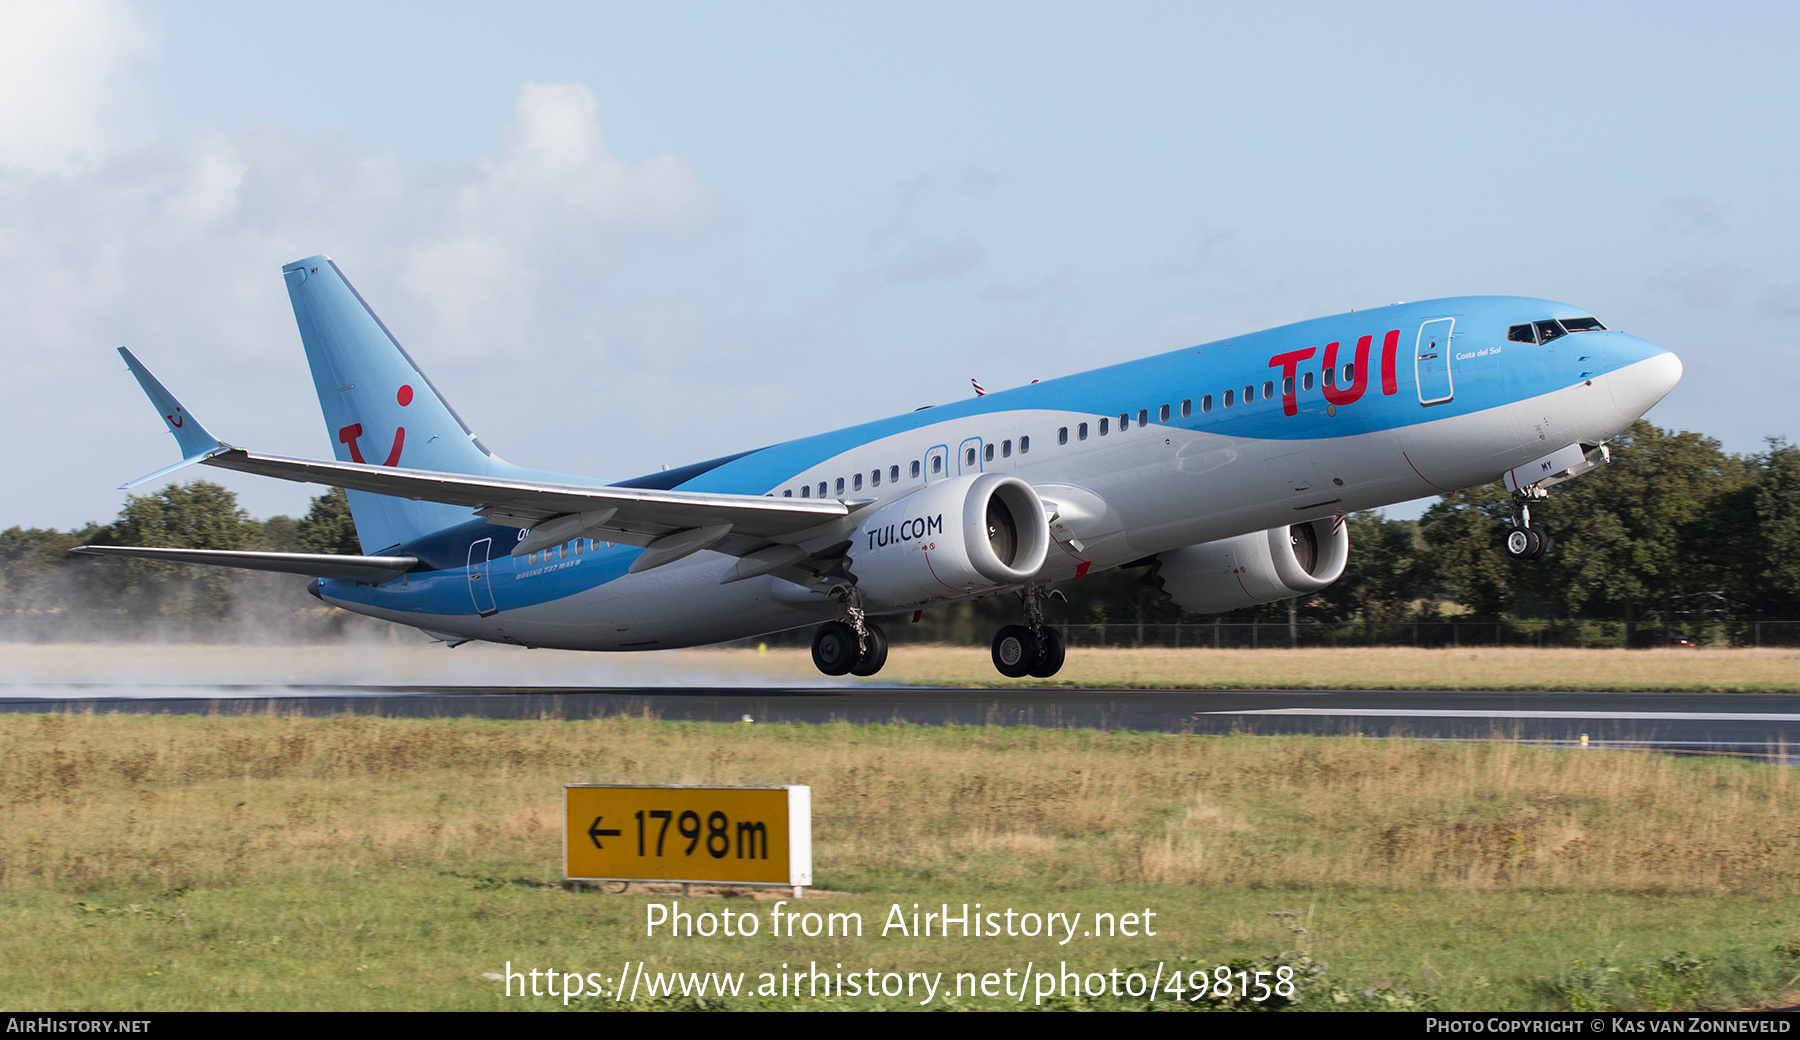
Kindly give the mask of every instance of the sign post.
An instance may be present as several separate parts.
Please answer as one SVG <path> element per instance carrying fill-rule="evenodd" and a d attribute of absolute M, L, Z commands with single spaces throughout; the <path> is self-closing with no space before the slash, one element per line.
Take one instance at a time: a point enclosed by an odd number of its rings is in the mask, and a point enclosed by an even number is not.
<path fill-rule="evenodd" d="M 792 886 L 798 899 L 801 887 L 812 885 L 810 787 L 802 785 L 775 787 L 737 787 L 565 784 L 563 876 L 566 881 L 652 881 L 780 886 Z"/>

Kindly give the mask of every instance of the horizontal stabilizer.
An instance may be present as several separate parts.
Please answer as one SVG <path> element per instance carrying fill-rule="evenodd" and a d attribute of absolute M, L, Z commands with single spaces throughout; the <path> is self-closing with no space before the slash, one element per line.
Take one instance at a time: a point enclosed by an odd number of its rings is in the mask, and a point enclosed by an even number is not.
<path fill-rule="evenodd" d="M 378 583 L 398 577 L 418 565 L 419 559 L 410 555 L 392 556 L 375 556 L 115 546 L 78 546 L 69 551 L 90 555 L 117 556 L 173 563 L 195 564 Z"/>

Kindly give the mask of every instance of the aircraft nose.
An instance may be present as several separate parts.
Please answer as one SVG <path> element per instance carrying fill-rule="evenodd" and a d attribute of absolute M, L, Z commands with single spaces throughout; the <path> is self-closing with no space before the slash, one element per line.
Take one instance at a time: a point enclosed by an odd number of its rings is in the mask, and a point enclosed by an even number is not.
<path fill-rule="evenodd" d="M 1652 356 L 1625 366 L 1609 374 L 1607 380 L 1615 406 L 1627 423 L 1635 421 L 1666 396 L 1678 384 L 1683 372 L 1682 362 L 1671 352 L 1662 350 Z"/>

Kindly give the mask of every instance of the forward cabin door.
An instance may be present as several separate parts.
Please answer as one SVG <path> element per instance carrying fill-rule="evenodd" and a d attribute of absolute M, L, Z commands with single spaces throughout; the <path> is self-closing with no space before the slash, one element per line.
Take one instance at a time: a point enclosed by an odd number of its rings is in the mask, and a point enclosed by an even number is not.
<path fill-rule="evenodd" d="M 1454 318 L 1441 318 L 1422 323 L 1418 333 L 1415 357 L 1415 374 L 1420 404 L 1426 406 L 1450 402 L 1453 398 L 1453 384 L 1451 366 L 1451 344 Z"/>
<path fill-rule="evenodd" d="M 485 538 L 475 542 L 470 546 L 467 565 L 469 588 L 474 607 L 480 616 L 485 617 L 498 613 L 489 576 L 489 555 L 492 544 L 492 538 Z"/>

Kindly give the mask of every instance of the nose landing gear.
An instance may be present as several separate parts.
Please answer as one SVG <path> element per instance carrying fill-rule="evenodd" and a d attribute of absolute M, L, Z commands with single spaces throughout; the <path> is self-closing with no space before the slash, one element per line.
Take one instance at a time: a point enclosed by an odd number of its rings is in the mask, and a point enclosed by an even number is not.
<path fill-rule="evenodd" d="M 997 634 L 992 645 L 991 656 L 996 669 L 1004 676 L 1018 678 L 1027 676 L 1047 678 L 1056 674 L 1065 662 L 1066 648 L 1060 633 L 1043 622 L 1041 589 L 1029 588 L 1020 594 L 1025 604 L 1025 624 L 1004 626 Z M 1051 592 L 1055 596 L 1061 598 L 1060 592 Z"/>
<path fill-rule="evenodd" d="M 1546 492 L 1542 488 L 1530 487 L 1515 493 L 1515 513 L 1513 530 L 1506 535 L 1505 546 L 1508 555 L 1516 559 L 1534 561 L 1542 558 L 1554 545 L 1554 541 L 1545 529 L 1531 526 L 1529 502 L 1532 497 L 1546 497 Z"/>

